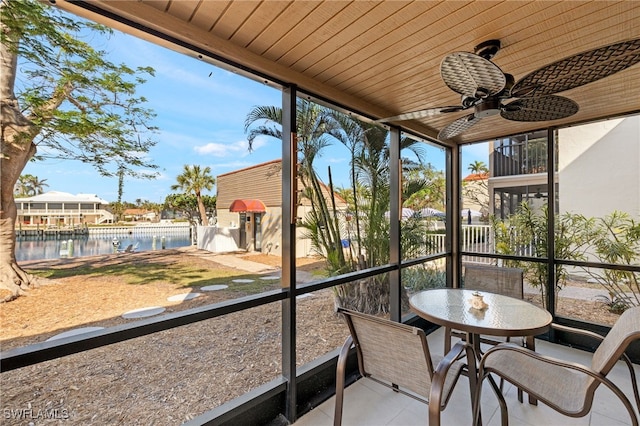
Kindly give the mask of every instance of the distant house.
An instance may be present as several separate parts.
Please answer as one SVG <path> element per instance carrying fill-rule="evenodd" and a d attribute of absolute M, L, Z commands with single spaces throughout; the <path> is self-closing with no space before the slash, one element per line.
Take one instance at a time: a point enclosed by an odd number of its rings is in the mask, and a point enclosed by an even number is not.
<path fill-rule="evenodd" d="M 50 191 L 43 194 L 30 197 L 16 198 L 17 217 L 16 225 L 70 226 L 74 226 L 87 223 L 92 224 L 113 223 L 114 216 L 108 209 L 108 202 L 93 194 L 81 194 L 73 195 L 69 193 L 54 191 Z"/>
<path fill-rule="evenodd" d="M 233 235 L 239 249 L 281 255 L 282 223 L 282 161 L 278 159 L 217 176 L 217 227 L 230 230 L 229 235 Z M 311 242 L 305 235 L 305 230 L 297 228 L 296 257 L 304 257 L 313 253 Z M 308 199 L 302 198 L 297 211 L 297 216 L 303 218 L 311 211 L 311 205 Z M 336 204 L 337 210 L 346 210 L 346 202 L 335 193 Z M 330 194 L 328 187 L 324 186 L 327 198 Z"/>
<path fill-rule="evenodd" d="M 474 216 L 472 221 L 484 220 L 488 217 L 489 209 L 488 181 L 490 176 L 488 172 L 482 173 L 474 173 L 469 175 L 462 179 L 462 207 L 464 211 L 478 212 L 482 216 Z M 467 219 L 465 216 L 463 219 Z"/>
<path fill-rule="evenodd" d="M 137 208 L 132 208 L 130 209 L 124 209 L 123 216 L 126 221 L 155 221 L 158 215 L 154 212 L 149 210 Z"/>

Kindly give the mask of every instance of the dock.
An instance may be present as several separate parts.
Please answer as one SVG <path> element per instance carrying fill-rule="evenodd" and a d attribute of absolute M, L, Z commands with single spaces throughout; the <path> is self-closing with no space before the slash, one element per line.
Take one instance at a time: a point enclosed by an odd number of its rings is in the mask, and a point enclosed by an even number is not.
<path fill-rule="evenodd" d="M 132 235 L 136 236 L 153 235 L 162 236 L 183 235 L 185 232 L 191 234 L 191 228 L 189 224 L 185 222 L 168 224 L 163 223 L 153 224 L 139 224 L 135 226 L 121 226 L 117 225 L 109 226 L 95 226 L 90 227 L 85 224 L 72 227 L 44 226 L 39 225 L 26 227 L 20 225 L 16 230 L 16 237 L 31 237 L 56 239 L 64 237 L 74 237 L 94 235 L 117 236 L 125 236 Z"/>
<path fill-rule="evenodd" d="M 16 230 L 16 237 L 55 237 L 53 238 L 72 236 L 84 236 L 89 234 L 88 227 L 84 226 L 65 227 L 51 226 L 35 226 L 25 227 L 19 226 Z"/>

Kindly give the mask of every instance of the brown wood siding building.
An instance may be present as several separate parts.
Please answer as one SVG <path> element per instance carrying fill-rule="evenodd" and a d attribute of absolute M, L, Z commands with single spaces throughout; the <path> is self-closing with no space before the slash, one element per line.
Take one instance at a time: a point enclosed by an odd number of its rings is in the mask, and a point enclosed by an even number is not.
<path fill-rule="evenodd" d="M 217 178 L 217 209 L 228 209 L 233 201 L 237 199 L 259 199 L 268 207 L 281 207 L 282 201 L 281 181 L 282 179 L 282 161 L 279 159 L 220 175 Z"/>
<path fill-rule="evenodd" d="M 282 161 L 278 159 L 217 176 L 217 226 L 224 228 L 240 228 L 240 236 L 237 247 L 251 251 L 261 251 L 268 254 L 281 255 L 282 221 Z M 230 211 L 231 204 L 237 200 L 259 200 L 265 205 L 265 213 L 246 212 L 246 213 Z M 310 240 L 304 237 L 305 230 L 297 228 L 296 257 L 304 257 L 314 254 Z M 309 200 L 302 198 L 297 213 L 298 217 L 305 217 L 311 208 Z M 335 197 L 338 210 L 346 209 L 346 202 L 336 194 Z M 327 186 L 324 186 L 325 195 L 329 197 L 330 192 Z M 300 181 L 298 187 L 302 188 Z"/>

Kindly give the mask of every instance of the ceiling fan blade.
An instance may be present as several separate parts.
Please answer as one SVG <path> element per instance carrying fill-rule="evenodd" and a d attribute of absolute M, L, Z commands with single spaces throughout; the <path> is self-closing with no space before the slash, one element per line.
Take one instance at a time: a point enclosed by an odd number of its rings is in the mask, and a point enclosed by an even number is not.
<path fill-rule="evenodd" d="M 452 122 L 445 127 L 440 131 L 438 135 L 438 139 L 442 140 L 446 140 L 454 137 L 470 128 L 481 120 L 472 113 L 456 120 Z"/>
<path fill-rule="evenodd" d="M 443 113 L 447 113 L 460 111 L 466 109 L 466 107 L 460 106 L 443 106 L 445 107 L 440 107 L 425 109 L 398 115 L 377 120 L 374 122 L 379 123 L 395 121 L 401 121 L 431 117 Z"/>
<path fill-rule="evenodd" d="M 505 87 L 506 81 L 506 77 L 500 68 L 490 61 L 470 52 L 456 52 L 445 56 L 442 61 L 440 68 L 441 76 L 446 85 L 452 90 L 464 96 L 476 98 L 484 98 L 498 93 Z"/>
<path fill-rule="evenodd" d="M 501 110 L 500 114 L 503 118 L 514 121 L 521 121 L 525 122 L 538 121 L 549 121 L 568 117 L 578 112 L 579 108 L 578 104 L 572 100 L 565 97 L 554 95 L 549 95 L 533 98 L 522 98 L 505 105 Z"/>
<path fill-rule="evenodd" d="M 601 79 L 623 70 L 640 62 L 640 38 L 609 45 L 574 55 L 543 67 L 525 76 L 514 85 L 511 91 L 511 95 L 517 97 L 532 97 L 557 93 L 581 86 Z"/>

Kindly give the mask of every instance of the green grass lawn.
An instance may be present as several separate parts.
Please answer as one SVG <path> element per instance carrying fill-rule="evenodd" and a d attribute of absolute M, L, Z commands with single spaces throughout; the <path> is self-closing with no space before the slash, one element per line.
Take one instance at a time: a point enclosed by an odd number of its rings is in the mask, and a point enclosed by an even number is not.
<path fill-rule="evenodd" d="M 144 262 L 146 263 L 134 263 L 110 265 L 84 265 L 71 268 L 49 269 L 27 269 L 28 272 L 43 278 L 54 280 L 77 276 L 117 276 L 126 283 L 132 285 L 152 285 L 158 283 L 170 283 L 179 287 L 189 288 L 220 284 L 229 284 L 234 279 L 251 279 L 255 281 L 246 283 L 242 282 L 238 283 L 234 282 L 228 290 L 244 293 L 256 293 L 280 287 L 280 280 L 260 280 L 261 275 L 223 268 L 204 268 L 183 263 L 169 265 L 165 263 Z"/>

